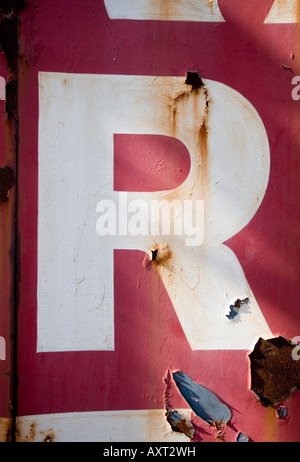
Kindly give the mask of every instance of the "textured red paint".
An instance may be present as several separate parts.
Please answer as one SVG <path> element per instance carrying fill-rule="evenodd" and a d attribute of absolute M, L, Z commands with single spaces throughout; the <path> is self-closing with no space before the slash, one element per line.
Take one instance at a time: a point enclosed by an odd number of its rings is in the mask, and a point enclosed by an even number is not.
<path fill-rule="evenodd" d="M 161 75 L 185 76 L 187 71 L 199 71 L 201 77 L 222 82 L 237 90 L 254 105 L 266 126 L 271 148 L 271 172 L 269 186 L 263 204 L 249 225 L 228 243 L 238 256 L 251 287 L 273 333 L 289 338 L 300 334 L 300 322 L 298 302 L 299 260 L 299 202 L 300 188 L 298 158 L 300 135 L 299 104 L 291 99 L 291 72 L 282 69 L 282 64 L 291 65 L 295 75 L 300 75 L 300 42 L 296 40 L 297 25 L 263 25 L 264 20 L 272 4 L 272 0 L 262 0 L 254 6 L 247 0 L 220 0 L 219 5 L 227 23 L 173 23 L 150 21 L 109 21 L 103 3 L 96 0 L 76 2 L 70 7 L 56 0 L 52 2 L 30 0 L 21 20 L 21 50 L 24 57 L 19 68 L 22 79 L 20 86 L 20 204 L 21 282 L 20 286 L 18 371 L 19 375 L 18 410 L 20 415 L 58 412 L 163 408 L 164 378 L 168 369 L 181 369 L 215 393 L 233 410 L 232 426 L 226 431 L 225 441 L 234 441 L 238 431 L 248 434 L 254 441 L 298 441 L 300 436 L 297 420 L 300 408 L 300 394 L 294 395 L 287 403 L 289 415 L 288 422 L 278 421 L 271 411 L 262 407 L 250 389 L 248 351 L 190 351 L 170 302 L 154 268 L 146 273 L 142 266 L 144 255 L 138 252 L 115 251 L 115 318 L 116 352 L 45 353 L 36 355 L 37 213 L 38 94 L 37 71 L 47 71 L 114 74 Z M 126 177 L 129 189 L 152 190 L 153 176 L 143 173 L 143 179 Z M 115 184 L 125 186 L 122 170 L 115 170 Z M 138 156 L 128 156 L 128 164 L 134 160 L 136 169 L 143 172 L 143 164 L 138 165 Z M 214 438 L 199 430 L 198 439 L 209 440 Z M 161 187 L 170 180 L 160 171 Z M 174 405 L 183 406 L 182 398 L 174 398 Z M 291 63 L 291 51 L 296 58 Z M 160 152 L 159 159 L 166 160 Z"/>
<path fill-rule="evenodd" d="M 182 142 L 175 138 L 157 135 L 126 135 L 116 134 L 114 137 L 114 190 L 119 191 L 148 191 L 169 190 L 177 187 L 185 180 L 189 173 L 190 165 L 190 157 L 187 149 Z"/>

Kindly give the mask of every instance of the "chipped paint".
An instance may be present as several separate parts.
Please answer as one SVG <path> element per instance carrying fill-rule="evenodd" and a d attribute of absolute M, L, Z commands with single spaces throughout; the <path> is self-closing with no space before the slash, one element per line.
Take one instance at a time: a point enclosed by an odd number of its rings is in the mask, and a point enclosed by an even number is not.
<path fill-rule="evenodd" d="M 192 439 L 195 431 L 191 422 L 187 422 L 183 415 L 178 412 L 177 410 L 173 410 L 167 409 L 166 414 L 166 416 L 167 420 L 171 427 L 173 431 L 182 433 L 188 437 L 188 438 Z"/>
<path fill-rule="evenodd" d="M 286 407 L 284 406 L 280 406 L 277 410 L 277 415 L 279 419 L 284 419 L 287 415 L 288 412 Z"/>
<path fill-rule="evenodd" d="M 180 371 L 177 371 L 172 374 L 176 384 L 181 394 L 195 413 L 197 415 L 208 423 L 215 426 L 217 428 L 221 428 L 228 423 L 231 418 L 231 410 L 224 404 L 210 391 L 198 383 L 194 382 L 188 375 Z"/>
<path fill-rule="evenodd" d="M 229 319 L 233 319 L 239 315 L 243 306 L 248 304 L 249 302 L 249 298 L 242 299 L 244 300 L 237 299 L 233 305 L 230 305 L 230 313 L 225 316 Z"/>
<path fill-rule="evenodd" d="M 4 418 L 0 417 L 0 443 L 9 442 L 11 442 L 13 439 L 11 434 L 12 426 L 12 419 L 10 418 Z"/>
<path fill-rule="evenodd" d="M 195 430 L 191 421 L 186 417 L 186 413 L 180 412 L 173 407 L 172 403 L 173 395 L 172 391 L 173 387 L 173 383 L 172 378 L 170 371 L 168 371 L 166 377 L 164 378 L 165 386 L 165 393 L 164 397 L 166 412 L 166 418 L 171 427 L 173 431 L 182 433 L 188 437 L 188 438 L 192 439 L 194 434 Z"/>
<path fill-rule="evenodd" d="M 117 0 L 104 0 L 105 5 L 109 16 L 112 19 L 150 20 L 171 21 L 214 22 L 224 22 L 224 19 L 219 8 L 217 0 L 192 0 L 188 1 L 182 0 L 174 0 L 170 1 L 160 0 L 126 0 L 126 2 L 121 2 Z"/>
<path fill-rule="evenodd" d="M 236 441 L 239 442 L 249 442 L 249 436 L 244 434 L 244 433 L 239 432 L 239 435 L 238 433 Z"/>

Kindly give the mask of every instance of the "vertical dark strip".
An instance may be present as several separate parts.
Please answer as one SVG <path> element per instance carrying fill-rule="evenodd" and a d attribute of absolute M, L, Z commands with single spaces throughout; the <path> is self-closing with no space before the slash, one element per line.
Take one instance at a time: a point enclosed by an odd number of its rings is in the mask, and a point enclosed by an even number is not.
<path fill-rule="evenodd" d="M 1 14 L 0 29 L 0 47 L 5 56 L 8 73 L 8 78 L 6 86 L 6 104 L 5 104 L 7 131 L 7 149 L 12 153 L 10 160 L 14 169 L 15 189 L 13 209 L 13 241 L 14 245 L 11 254 L 12 261 L 13 281 L 11 300 L 11 345 L 12 351 L 10 359 L 11 363 L 11 398 L 10 403 L 12 423 L 10 441 L 14 442 L 16 438 L 17 396 L 18 381 L 17 352 L 17 321 L 19 272 L 18 270 L 19 260 L 18 217 L 18 167 L 19 133 L 18 100 L 18 74 L 19 30 L 19 11 L 25 7 L 25 0 L 0 0 L 0 10 Z"/>

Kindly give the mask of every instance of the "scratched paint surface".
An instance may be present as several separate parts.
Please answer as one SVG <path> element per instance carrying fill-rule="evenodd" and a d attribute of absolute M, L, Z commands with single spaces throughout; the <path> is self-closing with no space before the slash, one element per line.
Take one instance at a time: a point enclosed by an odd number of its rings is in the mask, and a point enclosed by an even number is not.
<path fill-rule="evenodd" d="M 299 394 L 294 394 L 287 402 L 289 420 L 277 419 L 276 410 L 263 408 L 250 389 L 248 354 L 255 342 L 246 349 L 191 349 L 156 265 L 144 268 L 145 251 L 114 249 L 114 351 L 77 351 L 37 352 L 37 286 L 38 164 L 38 72 L 131 76 L 185 77 L 187 71 L 198 72 L 203 80 L 218 82 L 238 92 L 254 107 L 265 127 L 270 149 L 270 173 L 267 188 L 259 209 L 246 226 L 226 243 L 236 256 L 272 334 L 290 338 L 300 334 L 297 287 L 299 275 L 298 231 L 299 211 L 298 200 L 299 192 L 298 153 L 300 138 L 298 105 L 291 97 L 291 72 L 281 66 L 292 67 L 295 75 L 300 75 L 298 23 L 270 25 L 264 24 L 274 2 L 269 0 L 260 1 L 255 12 L 248 1 L 220 0 L 218 3 L 224 22 L 156 21 L 109 19 L 103 2 L 78 2 L 71 8 L 56 2 L 29 2 L 21 20 L 21 60 L 20 107 L 21 112 L 20 179 L 21 202 L 20 215 L 21 246 L 20 267 L 20 284 L 18 373 L 19 377 L 18 404 L 20 434 L 33 439 L 41 438 L 39 431 L 49 430 L 49 438 L 73 425 L 71 417 L 83 416 L 92 424 L 96 412 L 99 416 L 98 424 L 103 433 L 95 435 L 95 439 L 106 438 L 104 416 L 114 411 L 115 423 L 121 416 L 120 411 L 148 419 L 151 412 L 161 427 L 161 435 L 170 430 L 163 418 L 166 371 L 181 370 L 222 399 L 232 412 L 231 426 L 226 429 L 224 441 L 235 441 L 239 432 L 250 436 L 253 441 L 296 441 L 300 438 L 297 422 L 300 405 Z M 133 164 L 139 173 L 129 180 L 128 191 L 154 191 L 140 155 L 125 150 L 128 169 Z M 215 441 L 215 432 L 192 413 L 191 418 L 198 430 L 194 435 L 196 441 Z M 133 417 L 130 421 L 136 424 L 136 432 L 127 437 L 123 418 L 123 437 L 145 439 L 147 424 L 138 435 L 139 418 Z M 126 190 L 122 169 L 117 166 L 114 172 L 114 182 Z M 187 403 L 175 392 L 173 405 L 178 411 L 187 407 Z M 252 188 L 251 164 L 240 181 Z M 156 159 L 167 163 L 172 155 L 161 149 Z M 231 304 L 248 295 L 237 293 L 224 312 L 225 319 Z M 160 169 L 161 192 L 166 182 L 163 177 L 169 170 Z M 118 425 L 111 424 L 112 437 L 122 439 L 122 435 L 116 435 Z M 179 187 L 184 180 L 181 176 L 173 187 Z M 88 427 L 79 423 L 80 431 L 84 432 Z M 86 120 L 86 130 L 95 122 Z M 68 429 L 68 438 L 72 438 L 72 432 Z M 285 40 L 278 41 L 280 34 Z"/>

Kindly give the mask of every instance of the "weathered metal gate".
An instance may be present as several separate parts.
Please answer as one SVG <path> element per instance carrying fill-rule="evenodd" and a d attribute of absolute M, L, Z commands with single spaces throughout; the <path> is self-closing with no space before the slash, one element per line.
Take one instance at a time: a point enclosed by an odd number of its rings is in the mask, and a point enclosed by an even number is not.
<path fill-rule="evenodd" d="M 78 0 L 73 2 L 36 0 L 1 2 L 0 43 L 1 47 L 0 204 L 1 221 L 0 390 L 0 441 L 109 441 L 118 442 L 299 441 L 300 435 L 297 423 L 300 407 L 300 364 L 297 344 L 300 339 L 298 297 L 300 246 L 299 226 L 300 74 L 299 0 L 194 0 L 188 1 Z"/>

